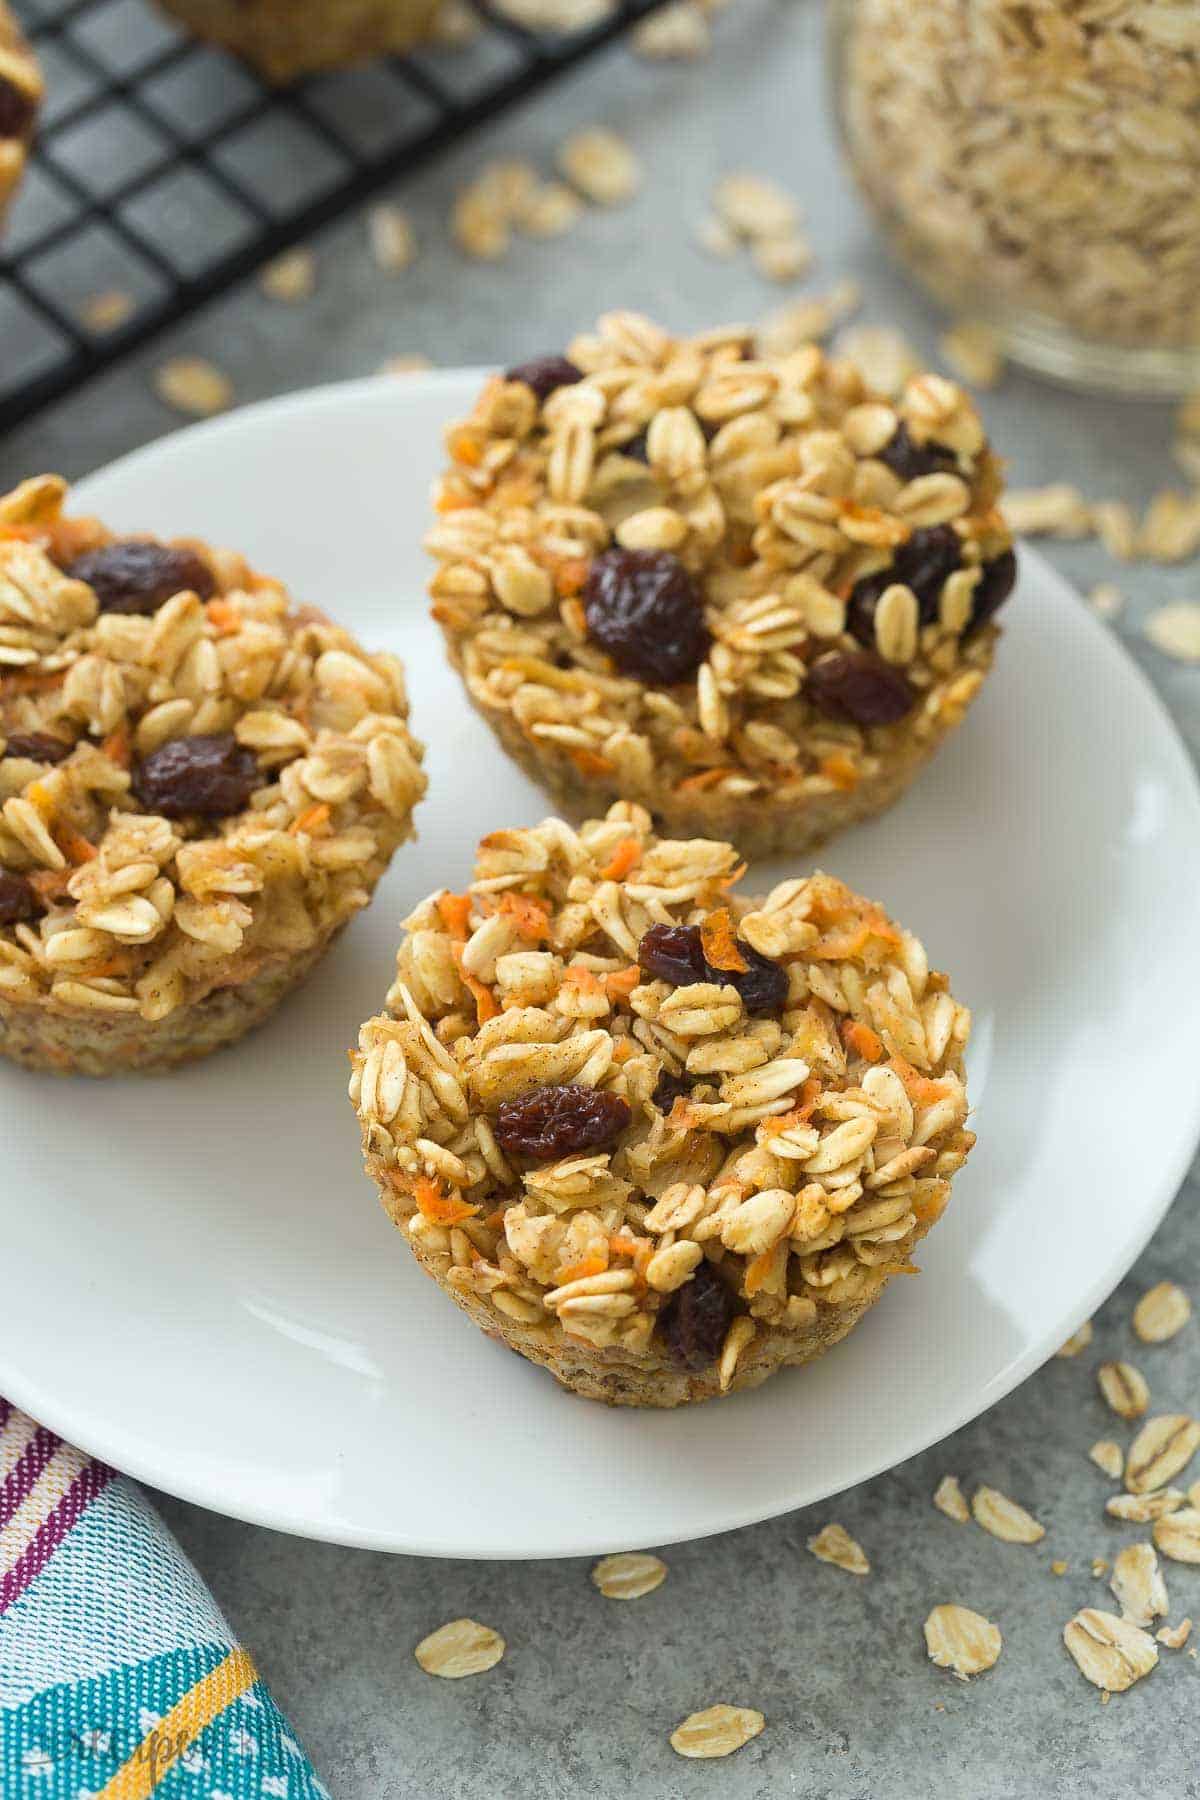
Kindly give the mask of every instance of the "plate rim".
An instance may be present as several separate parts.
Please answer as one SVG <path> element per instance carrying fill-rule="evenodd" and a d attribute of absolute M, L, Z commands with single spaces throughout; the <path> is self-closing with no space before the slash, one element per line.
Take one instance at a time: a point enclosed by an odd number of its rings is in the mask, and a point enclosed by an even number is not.
<path fill-rule="evenodd" d="M 315 1520 L 303 1511 L 240 1492 L 232 1505 L 217 1476 L 179 1480 L 148 1445 L 80 1417 L 69 1396 L 42 1393 L 34 1373 L 11 1375 L 0 1343 L 0 1394 L 60 1437 L 133 1478 L 175 1498 L 237 1520 L 313 1541 L 390 1553 L 460 1560 L 552 1560 L 632 1548 L 625 1542 L 564 1532 L 562 1549 L 506 1549 L 490 1542 L 469 1547 L 351 1525 L 350 1521 Z M 1114 1291 L 1150 1241 L 1181 1190 L 1200 1143 L 1200 1088 L 1196 1089 L 1192 1117 L 1175 1155 L 1159 1174 L 1154 1201 L 1143 1211 L 1139 1227 L 1116 1261 L 1063 1315 L 1063 1322 L 1025 1348 L 970 1401 L 922 1427 L 902 1456 L 869 1457 L 862 1471 L 825 1494 L 828 1500 L 918 1456 L 980 1417 L 1027 1380 Z M 345 404 L 395 401 L 401 413 L 407 396 L 458 388 L 483 380 L 490 370 L 475 365 L 333 381 L 262 400 L 178 429 L 129 451 L 73 484 L 72 492 L 86 505 L 90 485 L 108 477 L 133 475 L 141 465 L 175 455 L 182 443 L 239 431 L 248 422 Z M 1077 589 L 1038 551 L 1022 541 L 1021 557 L 1068 602 L 1079 607 L 1080 623 L 1104 648 L 1101 654 L 1148 702 L 1181 775 L 1181 803 L 1189 810 L 1196 841 L 1200 844 L 1200 775 L 1175 718 L 1145 670 L 1100 620 L 1087 613 Z M 697 1541 L 720 1532 L 741 1530 L 820 1500 L 730 1508 L 718 1523 L 656 1538 L 660 1545 Z"/>

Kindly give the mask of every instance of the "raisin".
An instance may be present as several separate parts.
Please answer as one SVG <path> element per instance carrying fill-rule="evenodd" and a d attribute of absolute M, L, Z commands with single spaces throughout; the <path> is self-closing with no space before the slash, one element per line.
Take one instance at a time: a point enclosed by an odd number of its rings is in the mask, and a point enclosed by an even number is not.
<path fill-rule="evenodd" d="M 631 1106 L 618 1095 L 575 1084 L 540 1086 L 501 1104 L 495 1126 L 496 1139 L 506 1151 L 539 1162 L 549 1162 L 578 1152 L 610 1145 L 631 1121 Z"/>
<path fill-rule="evenodd" d="M 135 768 L 133 780 L 134 795 L 146 810 L 172 820 L 191 815 L 222 817 L 242 811 L 261 778 L 254 753 L 239 744 L 231 732 L 208 736 L 183 737 L 171 740 L 142 760 Z"/>
<path fill-rule="evenodd" d="M 983 564 L 981 576 L 974 590 L 971 618 L 967 630 L 969 634 L 990 620 L 1010 596 L 1017 578 L 1017 561 L 1014 551 L 1010 548 L 993 559 Z"/>
<path fill-rule="evenodd" d="M 102 612 L 149 616 L 174 595 L 189 589 L 205 600 L 214 593 L 216 585 L 211 571 L 198 554 L 191 550 L 138 540 L 119 540 L 73 559 L 64 573 L 89 585 L 95 592 Z"/>
<path fill-rule="evenodd" d="M 74 746 L 59 737 L 45 733 L 34 732 L 9 734 L 3 756 L 16 757 L 51 765 L 58 764 L 71 754 Z"/>
<path fill-rule="evenodd" d="M 916 695 L 903 676 L 893 667 L 872 652 L 839 652 L 823 655 L 809 670 L 806 688 L 807 695 L 820 712 L 833 719 L 852 723 L 864 728 L 892 724 L 906 715 L 915 703 Z"/>
<path fill-rule="evenodd" d="M 928 624 L 937 619 L 942 588 L 947 578 L 962 566 L 962 546 L 958 535 L 950 524 L 914 530 L 908 540 L 898 548 L 890 566 L 860 580 L 852 590 L 848 610 L 847 627 L 859 641 L 869 647 L 874 644 L 874 616 L 878 600 L 889 586 L 900 583 L 908 586 L 917 598 L 920 624 Z"/>
<path fill-rule="evenodd" d="M 25 877 L 0 869 L 0 927 L 31 921 L 43 910 L 33 887 Z"/>
<path fill-rule="evenodd" d="M 734 1301 L 727 1287 L 708 1262 L 701 1261 L 689 1280 L 678 1289 L 659 1315 L 659 1325 L 668 1353 L 676 1364 L 685 1369 L 698 1372 L 710 1367 L 717 1359 L 734 1313 Z"/>
<path fill-rule="evenodd" d="M 664 1069 L 660 1074 L 652 1096 L 652 1103 L 665 1115 L 671 1112 L 676 1099 L 690 1095 L 691 1091 L 691 1084 L 686 1078 L 672 1074 Z"/>
<path fill-rule="evenodd" d="M 738 949 L 748 966 L 744 971 L 715 969 L 705 958 L 699 926 L 653 926 L 643 935 L 639 947 L 639 964 L 646 974 L 680 987 L 700 982 L 734 986 L 748 1012 L 757 1016 L 781 1012 L 786 1002 L 789 984 L 786 968 L 761 954 L 743 940 L 736 939 Z"/>
<path fill-rule="evenodd" d="M 931 473 L 957 470 L 957 460 L 953 452 L 933 441 L 919 446 L 911 437 L 903 420 L 898 425 L 891 439 L 877 454 L 878 459 L 887 465 L 898 477 L 907 482 Z"/>
<path fill-rule="evenodd" d="M 705 659 L 711 640 L 705 623 L 700 595 L 683 563 L 672 552 L 611 549 L 593 559 L 583 594 L 589 637 L 610 655 L 620 671 L 648 682 L 671 685 L 690 677 Z"/>
<path fill-rule="evenodd" d="M 38 105 L 34 96 L 9 78 L 0 74 L 0 138 L 24 138 L 30 133 Z"/>
<path fill-rule="evenodd" d="M 566 357 L 556 354 L 538 358 L 512 368 L 506 372 L 505 379 L 511 382 L 519 381 L 531 388 L 540 404 L 560 387 L 578 384 L 583 378 L 583 371 Z"/>

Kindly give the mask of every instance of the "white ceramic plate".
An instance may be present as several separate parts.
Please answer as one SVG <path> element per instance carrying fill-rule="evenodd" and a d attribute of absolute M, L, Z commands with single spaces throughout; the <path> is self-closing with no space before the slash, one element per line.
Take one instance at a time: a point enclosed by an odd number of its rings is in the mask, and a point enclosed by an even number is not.
<path fill-rule="evenodd" d="M 429 889 L 466 880 L 474 841 L 490 828 L 537 821 L 547 808 L 464 704 L 425 612 L 422 536 L 442 423 L 468 407 L 478 377 L 451 373 L 340 386 L 252 409 L 155 444 L 86 482 L 76 500 L 121 527 L 197 533 L 237 546 L 361 634 L 407 658 L 416 730 L 429 743 L 430 796 L 419 815 L 420 834 L 315 979 L 256 1037 L 167 1080 L 68 1084 L 0 1065 L 0 1390 L 63 1435 L 163 1489 L 234 1515 L 316 1537 L 395 1550 L 461 1556 L 539 1557 L 660 1544 L 748 1523 L 829 1495 L 921 1450 L 995 1402 L 1046 1358 L 1124 1274 L 1177 1191 L 1200 1128 L 1192 1037 L 1200 993 L 1200 803 L 1190 762 L 1147 682 L 1066 585 L 1028 551 L 996 672 L 963 730 L 901 806 L 827 849 L 824 862 L 915 927 L 976 1013 L 970 1079 L 979 1143 L 913 1280 L 898 1281 L 849 1341 L 810 1369 L 781 1374 L 756 1392 L 669 1414 L 606 1409 L 563 1394 L 548 1376 L 482 1337 L 412 1262 L 361 1171 L 344 1054 L 388 987 L 399 917 Z"/>

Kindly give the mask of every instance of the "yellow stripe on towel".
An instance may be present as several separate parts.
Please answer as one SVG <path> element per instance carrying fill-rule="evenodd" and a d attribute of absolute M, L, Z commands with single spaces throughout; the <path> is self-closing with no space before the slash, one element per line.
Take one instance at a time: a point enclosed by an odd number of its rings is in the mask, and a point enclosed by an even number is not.
<path fill-rule="evenodd" d="M 257 1680 L 257 1671 L 247 1651 L 236 1648 L 179 1700 L 155 1725 L 111 1779 L 94 1795 L 93 1800 L 148 1800 L 164 1777 L 209 1724 Z"/>

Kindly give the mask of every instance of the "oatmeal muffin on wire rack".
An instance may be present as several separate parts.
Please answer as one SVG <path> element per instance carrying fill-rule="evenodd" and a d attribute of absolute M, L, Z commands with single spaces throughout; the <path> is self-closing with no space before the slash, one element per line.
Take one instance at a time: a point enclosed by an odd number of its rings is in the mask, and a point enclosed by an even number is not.
<path fill-rule="evenodd" d="M 0 499 L 0 1052 L 32 1067 L 97 1075 L 155 1069 L 208 1053 L 257 1025 L 316 963 L 343 925 L 369 900 L 395 849 L 412 834 L 412 811 L 425 789 L 420 746 L 409 733 L 403 671 L 395 657 L 369 654 L 319 612 L 294 607 L 281 584 L 254 573 L 240 556 L 196 542 L 115 537 L 93 519 L 64 519 L 65 483 L 42 476 Z"/>
<path fill-rule="evenodd" d="M 272 82 L 284 82 L 316 70 L 356 63 L 388 53 L 407 50 L 423 36 L 438 0 L 158 0 L 164 10 L 198 36 L 221 45 L 255 65 Z"/>
<path fill-rule="evenodd" d="M 947 1205 L 952 1177 L 972 1147 L 961 1061 L 971 1022 L 914 937 L 829 875 L 786 881 L 757 902 L 733 895 L 744 868 L 729 843 L 659 839 L 644 808 L 618 802 L 603 821 L 496 831 L 482 841 L 469 890 L 434 894 L 408 919 L 385 1012 L 362 1027 L 350 1085 L 370 1174 L 419 1262 L 477 1323 L 583 1395 L 615 1404 L 671 1406 L 758 1384 L 781 1366 L 811 1360 L 847 1334 L 896 1273 L 913 1273 L 912 1250 Z"/>
<path fill-rule="evenodd" d="M 489 380 L 471 415 L 446 433 L 451 462 L 435 495 L 439 518 L 426 543 L 437 560 L 432 607 L 471 699 L 513 757 L 576 819 L 622 798 L 645 804 L 669 833 L 729 838 L 752 858 L 798 851 L 891 804 L 964 714 L 992 662 L 996 615 L 1016 578 L 1011 539 L 997 508 L 1001 476 L 974 407 L 959 386 L 933 373 L 915 377 L 895 404 L 870 393 L 855 367 L 812 346 L 773 360 L 758 357 L 752 335 L 740 327 L 674 340 L 643 317 L 610 314 L 568 350 Z"/>
<path fill-rule="evenodd" d="M 0 0 L 0 226 L 23 175 L 28 149 L 44 94 L 43 81 L 34 55 L 5 0 Z"/>

